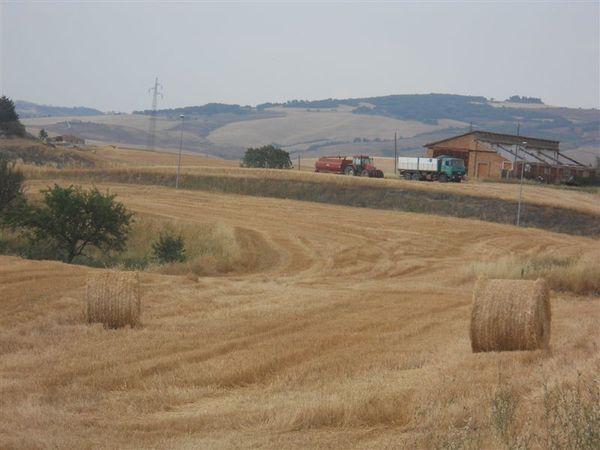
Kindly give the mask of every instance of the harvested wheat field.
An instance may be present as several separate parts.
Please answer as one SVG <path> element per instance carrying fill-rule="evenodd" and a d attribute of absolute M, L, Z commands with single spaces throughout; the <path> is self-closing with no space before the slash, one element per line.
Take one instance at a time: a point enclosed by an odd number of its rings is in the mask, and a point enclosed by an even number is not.
<path fill-rule="evenodd" d="M 574 439 L 592 436 L 583 444 L 597 442 L 600 359 L 599 297 L 552 292 L 552 331 L 549 351 L 472 353 L 469 332 L 473 279 L 465 278 L 462 269 L 469 264 L 510 255 L 552 254 L 567 257 L 598 255 L 598 240 L 469 220 L 283 200 L 134 185 L 110 185 L 118 198 L 142 217 L 165 217 L 191 226 L 217 223 L 232 228 L 242 257 L 238 268 L 223 276 L 163 275 L 149 271 L 139 274 L 143 308 L 140 327 L 111 330 L 85 321 L 86 278 L 100 269 L 0 256 L 0 448 L 206 448 L 505 448 L 526 443 L 531 448 L 573 448 Z M 563 415 L 571 412 L 576 419 L 561 428 L 552 421 Z M 47 182 L 35 181 L 35 191 Z"/>

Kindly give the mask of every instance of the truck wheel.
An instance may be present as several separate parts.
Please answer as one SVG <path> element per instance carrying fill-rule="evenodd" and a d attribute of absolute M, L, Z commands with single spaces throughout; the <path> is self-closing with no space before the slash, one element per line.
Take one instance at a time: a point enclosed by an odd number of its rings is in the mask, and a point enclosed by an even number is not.
<path fill-rule="evenodd" d="M 361 176 L 364 177 L 368 177 L 370 176 L 368 170 L 364 170 L 361 172 Z"/>
<path fill-rule="evenodd" d="M 421 175 L 419 173 L 415 173 L 413 174 L 412 175 L 412 180 L 419 181 L 421 180 Z"/>
<path fill-rule="evenodd" d="M 405 172 L 402 174 L 404 179 L 409 180 L 413 179 L 412 178 L 411 173 L 407 172 Z"/>
<path fill-rule="evenodd" d="M 441 174 L 438 179 L 439 182 L 444 183 L 448 181 L 447 175 L 445 174 Z"/>
<path fill-rule="evenodd" d="M 344 171 L 345 175 L 349 176 L 353 176 L 355 174 L 354 171 L 353 167 L 349 166 L 347 167 L 346 167 Z"/>

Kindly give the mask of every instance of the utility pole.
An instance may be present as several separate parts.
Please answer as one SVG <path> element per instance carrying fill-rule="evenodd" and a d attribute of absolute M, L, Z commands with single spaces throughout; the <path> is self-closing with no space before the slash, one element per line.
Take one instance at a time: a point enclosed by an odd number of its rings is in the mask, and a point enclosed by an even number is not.
<path fill-rule="evenodd" d="M 177 171 L 176 180 L 176 188 L 177 190 L 179 186 L 180 172 L 181 163 L 182 145 L 183 136 L 184 120 L 185 116 L 182 114 L 180 115 L 181 121 L 181 128 L 180 141 L 180 145 L 178 159 Z"/>
<path fill-rule="evenodd" d="M 519 193 L 517 213 L 516 222 L 516 226 L 519 227 L 520 225 L 521 206 L 522 202 L 523 179 L 524 173 L 525 163 L 525 159 L 521 159 L 521 163 L 520 186 Z M 517 144 L 517 155 L 521 145 L 521 144 Z M 528 143 L 524 141 L 522 144 L 524 146 Z"/>
<path fill-rule="evenodd" d="M 394 135 L 394 174 L 396 177 L 397 171 L 397 132 L 395 132 Z"/>
<path fill-rule="evenodd" d="M 149 121 L 148 141 L 147 148 L 150 150 L 154 150 L 155 146 L 156 126 L 157 99 L 158 96 L 164 97 L 161 91 L 164 87 L 159 83 L 156 77 L 154 86 L 148 89 L 148 92 L 152 92 L 153 96 L 152 105 L 152 109 Z"/>

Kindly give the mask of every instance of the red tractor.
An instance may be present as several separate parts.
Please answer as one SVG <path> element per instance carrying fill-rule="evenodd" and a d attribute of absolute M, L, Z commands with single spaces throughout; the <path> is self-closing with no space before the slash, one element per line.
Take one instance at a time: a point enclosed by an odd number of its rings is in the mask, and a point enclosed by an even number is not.
<path fill-rule="evenodd" d="M 352 176 L 361 176 L 377 178 L 383 178 L 383 172 L 375 167 L 371 157 L 364 155 L 355 155 L 351 158 L 344 156 L 334 156 L 322 157 L 317 160 L 315 164 L 315 171 L 317 172 L 341 174 Z"/>

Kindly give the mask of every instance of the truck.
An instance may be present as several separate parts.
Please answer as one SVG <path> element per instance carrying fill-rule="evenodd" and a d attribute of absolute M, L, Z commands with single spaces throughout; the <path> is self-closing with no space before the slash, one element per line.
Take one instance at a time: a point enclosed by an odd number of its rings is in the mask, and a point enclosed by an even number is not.
<path fill-rule="evenodd" d="M 315 172 L 342 174 L 350 176 L 360 176 L 378 178 L 383 178 L 383 172 L 375 167 L 372 158 L 366 155 L 355 155 L 350 158 L 346 156 L 330 156 L 320 157 L 315 164 Z"/>
<path fill-rule="evenodd" d="M 460 182 L 464 179 L 465 173 L 465 169 L 464 160 L 457 158 L 443 155 L 436 158 L 418 157 L 399 157 L 397 169 L 399 175 L 408 180 L 431 181 L 447 182 L 448 181 Z"/>

